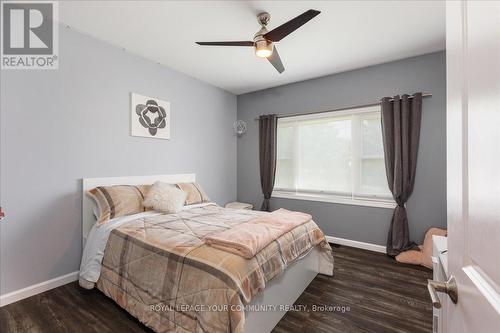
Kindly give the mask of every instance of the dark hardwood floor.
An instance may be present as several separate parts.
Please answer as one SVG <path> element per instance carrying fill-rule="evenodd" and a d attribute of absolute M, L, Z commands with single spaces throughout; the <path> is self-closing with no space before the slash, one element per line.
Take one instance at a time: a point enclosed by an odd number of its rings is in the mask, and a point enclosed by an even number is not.
<path fill-rule="evenodd" d="M 431 271 L 421 267 L 399 264 L 383 254 L 342 246 L 334 246 L 335 268 L 333 277 L 318 275 L 301 296 L 295 304 L 307 306 L 307 311 L 288 312 L 276 327 L 273 332 L 409 332 L 414 333 L 423 332 L 432 333 L 432 308 L 426 287 L 426 279 L 432 276 Z M 75 282 L 0 308 L 0 332 L 152 332 L 96 289 L 89 291 L 83 289 Z M 313 309 L 314 305 L 324 308 Z"/>
<path fill-rule="evenodd" d="M 367 251 L 343 246 L 334 247 L 335 266 L 333 277 L 318 275 L 294 304 L 307 305 L 309 309 L 314 304 L 336 307 L 315 312 L 288 312 L 275 328 L 274 332 L 368 332 L 408 332 L 415 333 L 424 332 L 428 333 L 432 332 L 432 306 L 426 285 L 428 278 L 432 278 L 432 271 L 423 267 L 399 264 L 384 254 Z"/>

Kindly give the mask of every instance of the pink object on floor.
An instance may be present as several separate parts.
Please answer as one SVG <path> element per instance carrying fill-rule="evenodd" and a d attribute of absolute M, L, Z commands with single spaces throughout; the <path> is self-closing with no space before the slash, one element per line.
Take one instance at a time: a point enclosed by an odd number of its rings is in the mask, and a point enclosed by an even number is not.
<path fill-rule="evenodd" d="M 253 257 L 265 247 L 273 241 L 294 228 L 311 220 L 311 215 L 305 213 L 290 211 L 284 209 L 280 209 L 256 218 L 219 233 L 209 236 L 205 238 L 206 243 L 216 248 L 232 253 L 236 254 L 248 259 Z"/>
<path fill-rule="evenodd" d="M 447 230 L 443 229 L 435 228 L 430 228 L 426 233 L 424 240 L 424 244 L 419 246 L 421 251 L 415 250 L 410 250 L 402 252 L 395 257 L 398 262 L 412 264 L 421 265 L 432 269 L 432 235 L 447 236 Z"/>

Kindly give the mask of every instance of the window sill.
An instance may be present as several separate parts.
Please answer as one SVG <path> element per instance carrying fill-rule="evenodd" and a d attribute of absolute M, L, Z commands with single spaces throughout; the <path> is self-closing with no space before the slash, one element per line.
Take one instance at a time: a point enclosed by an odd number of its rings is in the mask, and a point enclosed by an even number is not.
<path fill-rule="evenodd" d="M 311 201 L 324 202 L 349 205 L 362 206 L 383 208 L 392 209 L 396 208 L 396 203 L 391 200 L 385 200 L 381 199 L 377 200 L 361 199 L 351 199 L 343 197 L 332 195 L 317 193 L 303 193 L 297 192 L 277 191 L 273 191 L 271 198 L 280 198 Z"/>

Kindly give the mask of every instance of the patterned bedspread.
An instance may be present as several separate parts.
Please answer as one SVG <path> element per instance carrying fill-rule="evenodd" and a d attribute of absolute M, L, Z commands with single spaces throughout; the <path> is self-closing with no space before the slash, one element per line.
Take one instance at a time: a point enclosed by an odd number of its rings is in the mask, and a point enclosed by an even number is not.
<path fill-rule="evenodd" d="M 111 232 L 104 255 L 101 274 L 97 284 L 98 288 L 146 325 L 158 332 L 242 332 L 244 328 L 244 304 L 249 303 L 255 294 L 263 290 L 267 282 L 279 274 L 292 262 L 318 244 L 322 250 L 320 273 L 331 275 L 333 271 L 333 260 L 331 249 L 317 225 L 312 220 L 295 228 L 271 243 L 250 260 L 212 247 L 204 243 L 204 236 L 221 231 L 266 213 L 254 211 L 228 209 L 213 205 L 209 205 L 172 214 L 159 215 L 127 222 Z"/>

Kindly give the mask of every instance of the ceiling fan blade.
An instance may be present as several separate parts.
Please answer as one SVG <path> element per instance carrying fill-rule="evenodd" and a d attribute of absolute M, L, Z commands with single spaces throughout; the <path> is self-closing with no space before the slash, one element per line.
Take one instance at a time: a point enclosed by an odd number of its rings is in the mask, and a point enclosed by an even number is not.
<path fill-rule="evenodd" d="M 252 41 L 229 41 L 225 42 L 224 41 L 220 42 L 196 42 L 196 44 L 201 45 L 221 46 L 254 46 L 254 42 Z"/>
<path fill-rule="evenodd" d="M 277 42 L 284 38 L 316 16 L 322 12 L 316 10 L 310 9 L 289 21 L 270 31 L 263 35 L 266 39 L 273 42 Z"/>
<path fill-rule="evenodd" d="M 273 46 L 273 51 L 272 55 L 267 58 L 268 60 L 275 68 L 279 73 L 282 73 L 285 69 L 278 53 L 276 47 Z"/>

